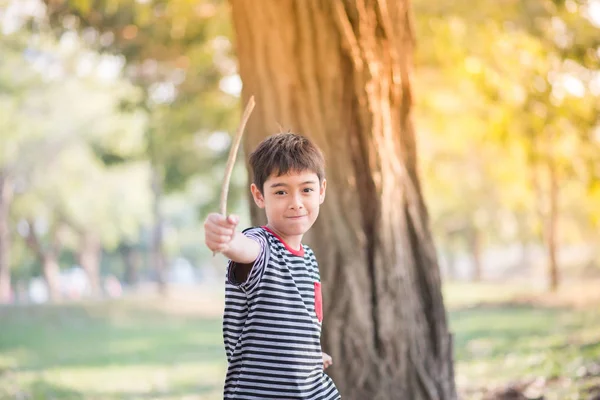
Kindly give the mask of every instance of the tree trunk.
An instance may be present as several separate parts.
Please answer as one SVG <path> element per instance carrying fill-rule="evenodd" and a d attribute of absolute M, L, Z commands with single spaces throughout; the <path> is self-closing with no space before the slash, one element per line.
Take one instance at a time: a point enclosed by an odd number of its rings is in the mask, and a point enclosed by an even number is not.
<path fill-rule="evenodd" d="M 10 238 L 8 222 L 10 204 L 12 200 L 12 185 L 7 174 L 4 171 L 0 170 L 0 304 L 10 302 L 11 294 L 10 258 L 9 256 L 10 246 Z"/>
<path fill-rule="evenodd" d="M 412 400 L 455 399 L 452 347 L 442 296 L 439 270 L 417 173 L 416 147 L 411 115 L 410 67 L 413 43 L 408 1 L 274 0 L 262 2 L 259 8 L 252 0 L 231 0 L 244 100 L 255 94 L 257 104 L 255 113 L 250 119 L 244 146 L 247 155 L 266 135 L 279 131 L 279 125 L 310 137 L 323 151 L 327 160 L 328 194 L 319 219 L 306 238 L 319 259 L 324 287 L 325 315 L 323 338 L 324 351 L 331 353 L 335 363 L 330 372 L 345 399 L 408 399 Z M 254 223 L 264 222 L 264 216 L 254 207 L 251 213 Z"/>
<path fill-rule="evenodd" d="M 133 286 L 137 284 L 138 280 L 139 267 L 140 263 L 140 256 L 138 250 L 132 246 L 127 244 L 122 244 L 120 247 L 120 251 L 125 267 L 125 281 L 129 286 Z"/>
<path fill-rule="evenodd" d="M 530 232 L 527 214 L 523 212 L 518 212 L 516 215 L 518 226 L 518 237 L 521 250 L 520 261 L 520 271 L 530 271 L 532 270 L 531 266 L 532 262 L 531 247 L 530 242 L 531 232 Z"/>
<path fill-rule="evenodd" d="M 549 181 L 549 207 L 545 232 L 546 246 L 548 254 L 548 277 L 549 287 L 551 291 L 557 291 L 559 284 L 559 277 L 557 257 L 558 248 L 557 239 L 558 206 L 559 196 L 558 180 L 555 162 L 551 158 L 547 162 Z"/>
<path fill-rule="evenodd" d="M 453 250 L 452 248 L 447 254 L 448 258 L 448 279 L 451 280 L 458 280 L 458 278 L 456 256 Z"/>
<path fill-rule="evenodd" d="M 557 291 L 559 284 L 559 271 L 557 257 L 558 250 L 557 233 L 557 227 L 559 215 L 559 199 L 558 172 L 553 155 L 552 142 L 553 136 L 551 135 L 544 143 L 546 152 L 542 158 L 534 152 L 532 155 L 532 164 L 531 169 L 532 185 L 534 189 L 536 198 L 536 208 L 537 214 L 541 223 L 541 239 L 544 245 L 547 256 L 546 279 L 549 291 Z M 535 136 L 532 141 L 532 148 L 536 149 L 539 145 L 539 141 Z M 543 183 L 544 171 L 548 176 L 546 188 Z"/>
<path fill-rule="evenodd" d="M 152 262 L 156 275 L 160 293 L 166 294 L 167 287 L 166 282 L 165 259 L 163 247 L 163 243 L 164 221 L 161 208 L 163 195 L 162 186 L 162 180 L 159 172 L 155 165 L 152 169 L 152 181 L 151 183 L 153 195 L 153 210 L 154 226 L 152 232 L 152 242 L 151 246 Z"/>
<path fill-rule="evenodd" d="M 481 233 L 479 229 L 472 223 L 470 230 L 468 234 L 469 245 L 472 261 L 473 269 L 473 273 L 472 280 L 475 282 L 481 282 L 482 279 L 483 267 L 481 249 Z"/>
<path fill-rule="evenodd" d="M 100 264 L 102 248 L 100 241 L 93 234 L 85 233 L 81 239 L 81 246 L 79 250 L 79 263 L 86 273 L 88 277 L 92 296 L 96 297 L 101 295 L 100 274 Z"/>
<path fill-rule="evenodd" d="M 36 255 L 42 266 L 42 271 L 47 287 L 49 297 L 51 301 L 56 301 L 60 300 L 62 296 L 60 288 L 60 270 L 58 262 L 58 257 L 61 247 L 60 243 L 61 229 L 57 226 L 51 230 L 51 235 L 52 243 L 44 247 L 35 231 L 35 225 L 33 221 L 29 219 L 28 224 L 28 233 L 25 238 L 25 242 Z"/>
<path fill-rule="evenodd" d="M 60 271 L 57 259 L 57 255 L 51 251 L 46 251 L 42 257 L 42 267 L 43 275 L 47 285 L 49 297 L 51 301 L 55 302 L 60 300 L 62 296 L 61 294 L 60 287 L 59 277 Z"/>

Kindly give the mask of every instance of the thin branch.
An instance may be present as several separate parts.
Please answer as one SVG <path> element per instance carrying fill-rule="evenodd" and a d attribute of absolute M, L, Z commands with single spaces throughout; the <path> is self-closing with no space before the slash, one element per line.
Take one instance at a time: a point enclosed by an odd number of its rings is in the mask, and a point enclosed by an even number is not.
<path fill-rule="evenodd" d="M 224 179 L 221 192 L 220 203 L 220 213 L 226 216 L 227 197 L 229 189 L 229 185 L 238 150 L 239 148 L 246 124 L 254 108 L 255 104 L 254 96 L 251 96 L 244 111 L 242 119 L 235 136 L 234 141 L 230 150 L 229 156 L 226 167 Z"/>

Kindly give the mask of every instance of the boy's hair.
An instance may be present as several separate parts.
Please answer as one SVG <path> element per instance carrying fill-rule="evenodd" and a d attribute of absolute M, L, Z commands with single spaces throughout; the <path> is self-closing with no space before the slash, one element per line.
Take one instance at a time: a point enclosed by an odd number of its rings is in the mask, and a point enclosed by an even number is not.
<path fill-rule="evenodd" d="M 292 172 L 312 171 L 318 176 L 320 184 L 323 181 L 325 161 L 321 152 L 310 140 L 303 136 L 292 133 L 280 133 L 271 136 L 262 141 L 254 151 L 250 154 L 249 162 L 253 175 L 253 182 L 262 193 L 265 181 L 273 174 L 280 176 Z"/>

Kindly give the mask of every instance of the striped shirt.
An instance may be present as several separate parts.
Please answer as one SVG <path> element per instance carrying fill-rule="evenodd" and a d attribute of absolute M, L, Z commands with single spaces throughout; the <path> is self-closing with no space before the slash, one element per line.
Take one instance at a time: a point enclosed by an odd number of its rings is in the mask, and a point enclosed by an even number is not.
<path fill-rule="evenodd" d="M 260 253 L 245 281 L 239 284 L 234 277 L 236 264 L 230 261 L 227 274 L 223 333 L 228 365 L 224 391 L 224 399 L 256 400 L 271 399 L 337 400 L 341 398 L 331 378 L 324 373 L 320 341 L 322 314 L 321 287 L 318 265 L 313 252 L 309 247 L 303 245 L 299 251 L 294 251 L 266 227 L 245 229 L 244 234 L 260 244 Z"/>

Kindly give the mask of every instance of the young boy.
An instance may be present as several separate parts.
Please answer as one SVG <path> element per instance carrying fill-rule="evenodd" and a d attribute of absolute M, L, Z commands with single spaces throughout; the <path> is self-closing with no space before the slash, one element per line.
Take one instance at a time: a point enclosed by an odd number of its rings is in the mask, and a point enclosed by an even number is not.
<path fill-rule="evenodd" d="M 341 398 L 331 378 L 323 372 L 331 363 L 331 358 L 322 352 L 320 341 L 323 313 L 319 270 L 313 251 L 301 243 L 303 236 L 315 222 L 325 197 L 324 161 L 320 150 L 303 136 L 286 133 L 272 136 L 263 141 L 250 156 L 250 166 L 253 172 L 252 195 L 257 206 L 266 210 L 267 226 L 246 229 L 241 233 L 235 230 L 239 220 L 235 215 L 210 214 L 205 221 L 205 243 L 211 250 L 220 252 L 230 259 L 228 266 L 223 331 L 228 367 L 224 391 L 224 399 L 279 399 L 336 400 Z"/>

